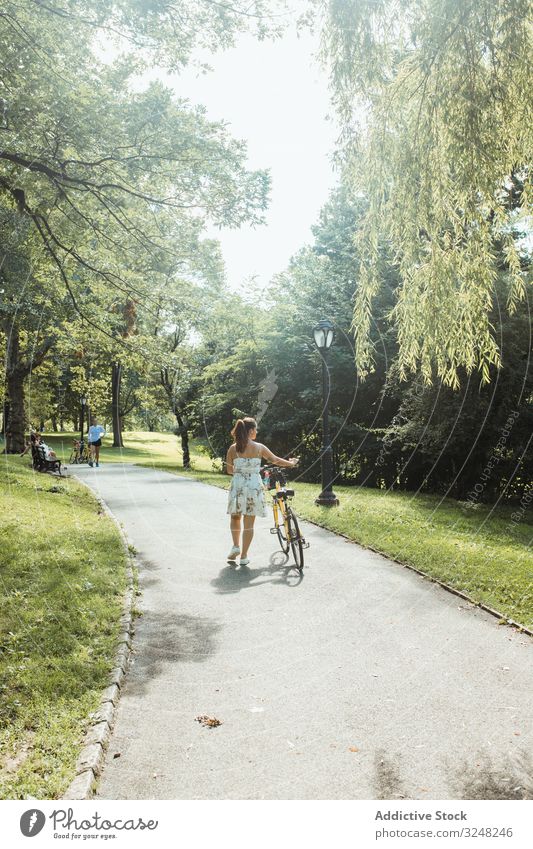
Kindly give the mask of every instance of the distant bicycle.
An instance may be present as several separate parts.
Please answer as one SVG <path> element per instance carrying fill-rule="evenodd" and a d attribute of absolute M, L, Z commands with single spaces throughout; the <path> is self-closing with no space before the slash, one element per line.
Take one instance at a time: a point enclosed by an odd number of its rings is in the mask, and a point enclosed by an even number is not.
<path fill-rule="evenodd" d="M 79 440 L 74 440 L 73 447 L 69 461 L 70 464 L 79 464 L 88 463 L 90 458 L 88 447 L 84 439 Z"/>
<path fill-rule="evenodd" d="M 295 495 L 294 489 L 287 488 L 287 480 L 283 469 L 277 466 L 266 466 L 261 469 L 261 474 L 265 487 L 272 492 L 272 504 L 274 520 L 274 527 L 270 529 L 271 534 L 277 535 L 282 550 L 287 556 L 291 548 L 295 564 L 302 575 L 304 564 L 304 549 L 308 548 L 309 544 L 301 534 L 296 515 L 289 502 Z"/>

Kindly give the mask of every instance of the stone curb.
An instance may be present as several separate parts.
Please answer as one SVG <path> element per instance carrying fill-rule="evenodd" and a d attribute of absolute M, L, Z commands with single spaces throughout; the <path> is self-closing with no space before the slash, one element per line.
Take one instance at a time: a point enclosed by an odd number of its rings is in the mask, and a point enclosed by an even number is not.
<path fill-rule="evenodd" d="M 127 560 L 126 570 L 128 586 L 123 599 L 123 612 L 120 618 L 120 632 L 117 643 L 114 664 L 109 676 L 109 684 L 103 691 L 97 711 L 91 715 L 92 722 L 85 734 L 82 748 L 76 764 L 76 776 L 70 784 L 61 798 L 67 800 L 83 800 L 92 798 L 95 794 L 98 778 L 102 768 L 106 751 L 111 735 L 121 690 L 132 652 L 133 624 L 133 602 L 135 597 L 133 563 L 133 556 L 123 529 L 115 516 L 102 500 L 98 499 L 102 509 L 117 525 L 122 541 Z"/>

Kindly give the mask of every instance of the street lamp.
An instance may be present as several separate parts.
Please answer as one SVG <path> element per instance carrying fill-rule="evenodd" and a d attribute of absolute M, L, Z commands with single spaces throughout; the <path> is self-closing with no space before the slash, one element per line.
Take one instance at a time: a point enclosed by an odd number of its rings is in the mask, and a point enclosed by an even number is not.
<path fill-rule="evenodd" d="M 84 422 L 85 412 L 86 398 L 81 396 L 81 405 L 80 428 L 80 442 L 84 441 L 83 440 Z"/>
<path fill-rule="evenodd" d="M 322 492 L 315 501 L 316 505 L 329 506 L 339 505 L 339 501 L 332 489 L 333 467 L 333 457 L 329 432 L 329 404 L 330 384 L 328 364 L 329 351 L 334 338 L 334 326 L 329 320 L 321 320 L 313 329 L 314 341 L 321 355 L 322 361 L 323 405 L 323 442 L 321 458 Z"/>

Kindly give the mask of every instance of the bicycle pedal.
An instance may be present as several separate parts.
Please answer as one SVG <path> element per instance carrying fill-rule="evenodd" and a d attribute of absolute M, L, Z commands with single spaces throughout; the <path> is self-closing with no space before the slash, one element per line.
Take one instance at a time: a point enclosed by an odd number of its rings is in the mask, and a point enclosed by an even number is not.
<path fill-rule="evenodd" d="M 277 528 L 273 527 L 275 528 L 270 528 L 270 534 L 276 535 L 277 533 Z"/>

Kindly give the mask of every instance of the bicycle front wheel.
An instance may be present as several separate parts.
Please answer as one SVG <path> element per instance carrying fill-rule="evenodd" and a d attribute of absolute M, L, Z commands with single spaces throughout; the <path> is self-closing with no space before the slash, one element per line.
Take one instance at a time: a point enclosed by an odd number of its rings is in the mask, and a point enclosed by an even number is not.
<path fill-rule="evenodd" d="M 287 555 L 289 551 L 289 541 L 285 534 L 285 519 L 282 505 L 276 505 L 274 511 L 275 524 L 279 543 L 284 554 Z"/>
<path fill-rule="evenodd" d="M 291 508 L 288 509 L 287 521 L 289 529 L 290 546 L 291 546 L 293 557 L 297 568 L 302 574 L 304 564 L 303 543 L 297 519 Z"/>

